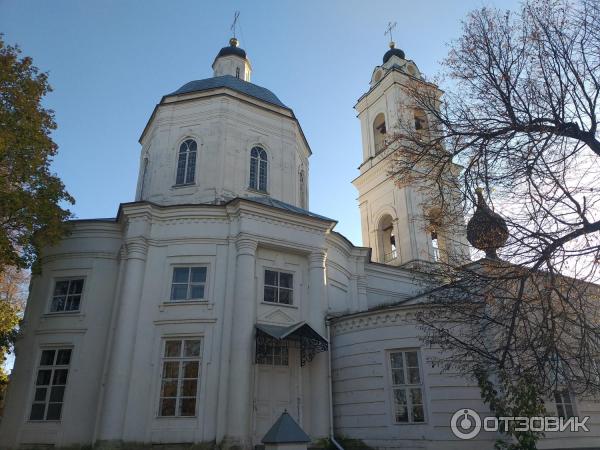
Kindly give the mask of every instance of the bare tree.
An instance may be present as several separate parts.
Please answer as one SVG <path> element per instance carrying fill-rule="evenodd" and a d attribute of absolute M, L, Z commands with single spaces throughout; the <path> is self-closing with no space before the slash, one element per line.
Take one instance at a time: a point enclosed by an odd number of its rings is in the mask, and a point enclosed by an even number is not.
<path fill-rule="evenodd" d="M 470 224 L 470 241 L 486 253 L 486 258 L 466 265 L 449 253 L 444 257 L 443 274 L 447 284 L 429 294 L 430 307 L 418 317 L 431 344 L 442 346 L 448 356 L 437 362 L 475 377 L 480 383 L 484 397 L 495 408 L 512 409 L 518 403 L 512 394 L 527 385 L 535 400 L 525 406 L 534 413 L 550 393 L 568 392 L 582 396 L 600 394 L 600 347 L 598 265 L 600 258 L 600 142 L 598 128 L 600 92 L 600 4 L 593 0 L 570 3 L 565 0 L 525 2 L 517 14 L 484 7 L 471 13 L 464 23 L 462 36 L 452 44 L 438 83 L 446 88 L 444 95 L 433 84 L 412 77 L 405 87 L 414 103 L 427 119 L 427 127 L 404 126 L 389 138 L 396 151 L 393 172 L 399 183 L 414 182 L 420 186 L 427 203 L 436 214 L 428 218 L 451 239 L 478 202 L 477 214 Z M 520 436 L 515 448 L 535 448 L 536 436 Z M 499 390 L 491 394 L 490 380 L 499 383 Z M 504 217 L 500 219 L 486 203 L 486 199 Z"/>

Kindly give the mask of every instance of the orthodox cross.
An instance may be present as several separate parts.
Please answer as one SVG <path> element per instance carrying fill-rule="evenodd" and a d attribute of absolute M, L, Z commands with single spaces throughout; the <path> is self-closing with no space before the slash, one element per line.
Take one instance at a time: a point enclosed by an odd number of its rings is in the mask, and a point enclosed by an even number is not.
<path fill-rule="evenodd" d="M 234 19 L 232 24 L 230 28 L 233 32 L 233 36 L 235 39 L 236 35 L 236 31 L 237 21 L 238 21 L 240 12 L 238 11 L 237 10 L 234 14 Z"/>
<path fill-rule="evenodd" d="M 384 31 L 384 35 L 388 35 L 389 33 L 390 38 L 390 42 L 393 42 L 392 31 L 395 27 L 396 29 L 397 24 L 396 22 L 392 23 L 393 22 L 389 22 L 385 32 Z"/>

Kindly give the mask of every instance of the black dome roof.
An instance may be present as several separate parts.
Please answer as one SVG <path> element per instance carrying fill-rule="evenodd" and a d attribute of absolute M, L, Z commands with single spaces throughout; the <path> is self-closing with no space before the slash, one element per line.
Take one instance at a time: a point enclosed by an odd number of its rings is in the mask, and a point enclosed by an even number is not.
<path fill-rule="evenodd" d="M 219 52 L 217 56 L 217 58 L 222 57 L 220 56 L 234 55 L 246 59 L 246 51 L 238 47 L 232 46 L 226 46 L 228 47 L 223 47 Z"/>
<path fill-rule="evenodd" d="M 392 48 L 385 53 L 383 57 L 383 61 L 384 65 L 392 56 L 397 56 L 402 59 L 405 59 L 405 54 L 403 50 L 392 47 Z"/>
<path fill-rule="evenodd" d="M 235 37 L 229 40 L 230 45 L 221 49 L 215 59 L 219 58 L 219 57 L 231 55 L 238 56 L 244 59 L 247 58 L 245 50 L 238 47 L 238 41 Z"/>

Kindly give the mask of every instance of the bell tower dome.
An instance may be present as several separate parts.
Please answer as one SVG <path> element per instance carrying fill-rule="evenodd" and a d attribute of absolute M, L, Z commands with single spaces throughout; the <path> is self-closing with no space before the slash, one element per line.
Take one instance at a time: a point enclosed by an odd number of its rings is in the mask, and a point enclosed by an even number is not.
<path fill-rule="evenodd" d="M 373 260 L 384 264 L 399 265 L 421 261 L 446 261 L 449 255 L 455 256 L 465 254 L 467 247 L 457 243 L 466 242 L 463 236 L 450 236 L 429 219 L 436 209 L 427 204 L 423 189 L 411 182 L 399 184 L 397 179 L 390 174 L 394 161 L 402 151 L 396 137 L 407 129 L 427 134 L 433 118 L 429 118 L 426 112 L 420 109 L 407 91 L 406 86 L 416 83 L 426 83 L 438 98 L 443 94 L 436 86 L 423 80 L 415 63 L 406 57 L 405 53 L 390 41 L 389 50 L 384 54 L 382 64 L 375 67 L 371 77 L 369 90 L 360 97 L 355 107 L 361 124 L 363 161 L 359 167 L 360 175 L 352 182 L 358 191 L 363 245 L 371 248 Z"/>
<path fill-rule="evenodd" d="M 217 55 L 212 65 L 215 77 L 226 75 L 230 75 L 247 82 L 251 82 L 251 65 L 246 53 L 243 49 L 239 47 L 239 41 L 234 37 L 229 40 L 230 45 L 221 49 Z"/>

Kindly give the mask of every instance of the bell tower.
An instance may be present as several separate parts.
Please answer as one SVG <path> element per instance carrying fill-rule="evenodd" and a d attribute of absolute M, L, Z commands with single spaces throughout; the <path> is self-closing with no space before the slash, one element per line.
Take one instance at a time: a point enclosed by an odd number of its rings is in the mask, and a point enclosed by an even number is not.
<path fill-rule="evenodd" d="M 394 159 L 401 150 L 396 144 L 390 144 L 390 136 L 407 129 L 426 132 L 430 121 L 425 112 L 416 107 L 406 90 L 408 83 L 424 82 L 415 63 L 405 57 L 405 53 L 391 41 L 389 50 L 384 54 L 382 64 L 375 67 L 371 78 L 369 90 L 359 98 L 355 106 L 361 126 L 363 161 L 359 168 L 360 174 L 353 182 L 359 193 L 358 197 L 361 219 L 363 245 L 372 248 L 372 261 L 393 265 L 400 265 L 422 261 L 436 262 L 445 260 L 448 254 L 462 252 L 466 256 L 467 248 L 457 242 L 466 242 L 464 237 L 447 236 L 426 219 L 427 206 L 422 190 L 409 183 L 398 185 L 397 181 L 390 173 Z M 442 92 L 435 86 L 430 85 L 440 97 Z"/>

